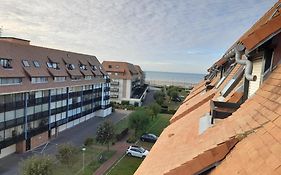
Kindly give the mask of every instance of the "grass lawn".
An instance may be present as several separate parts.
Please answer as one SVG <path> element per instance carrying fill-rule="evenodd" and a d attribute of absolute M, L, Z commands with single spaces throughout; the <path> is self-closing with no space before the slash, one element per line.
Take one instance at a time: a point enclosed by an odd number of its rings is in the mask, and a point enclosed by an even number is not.
<path fill-rule="evenodd" d="M 132 175 L 137 169 L 143 160 L 144 159 L 126 156 L 110 171 L 109 175 Z M 167 127 L 169 124 L 169 120 L 171 117 L 171 115 L 169 114 L 159 114 L 159 116 L 151 122 L 150 126 L 147 128 L 150 128 L 146 131 L 149 132 L 159 136 L 166 126 Z M 140 141 L 139 143 L 138 141 L 138 145 L 143 147 L 149 150 L 152 148 L 153 144 L 154 143 L 149 143 Z"/>
<path fill-rule="evenodd" d="M 114 128 L 115 126 L 115 133 L 121 133 L 124 129 L 128 128 L 128 125 L 129 119 L 130 118 L 126 117 L 121 120 L 116 124 L 115 124 Z"/>
<path fill-rule="evenodd" d="M 101 154 L 105 155 L 108 159 L 112 156 L 114 155 L 115 151 L 111 151 L 109 152 L 105 151 L 105 149 L 93 147 L 87 147 L 86 151 L 85 152 L 85 173 L 81 172 L 80 171 L 79 175 L 92 175 L 95 170 L 99 168 L 99 166 L 103 163 L 98 161 Z M 59 175 L 66 175 L 64 174 L 70 175 L 74 175 L 78 173 L 81 169 L 83 165 L 83 156 L 82 151 L 76 154 L 74 159 L 76 160 L 74 164 L 71 166 L 67 166 L 59 163 L 59 162 L 55 164 L 54 170 L 54 174 Z"/>
<path fill-rule="evenodd" d="M 169 125 L 169 121 L 172 115 L 170 114 L 159 114 L 157 118 L 155 119 L 154 120 L 148 128 L 147 132 L 152 133 L 158 136 L 161 134 L 164 129 L 165 128 Z"/>
<path fill-rule="evenodd" d="M 132 157 L 126 156 L 116 165 L 116 167 L 114 169 L 113 168 L 109 174 L 110 175 L 132 175 L 137 169 L 141 163 L 143 159 L 139 158 Z"/>

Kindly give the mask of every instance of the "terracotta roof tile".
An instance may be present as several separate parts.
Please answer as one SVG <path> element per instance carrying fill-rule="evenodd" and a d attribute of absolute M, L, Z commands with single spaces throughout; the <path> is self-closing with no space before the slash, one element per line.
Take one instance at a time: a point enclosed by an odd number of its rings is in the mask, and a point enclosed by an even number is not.
<path fill-rule="evenodd" d="M 133 78 L 138 76 L 138 71 L 136 67 L 133 64 L 125 62 L 111 61 L 104 61 L 102 64 L 106 72 L 110 73 L 109 76 L 113 79 L 133 79 Z"/>

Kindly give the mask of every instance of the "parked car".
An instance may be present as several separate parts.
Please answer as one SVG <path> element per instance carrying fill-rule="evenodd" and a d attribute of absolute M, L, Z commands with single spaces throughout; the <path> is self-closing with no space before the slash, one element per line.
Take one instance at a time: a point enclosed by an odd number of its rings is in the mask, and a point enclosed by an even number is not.
<path fill-rule="evenodd" d="M 155 143 L 157 141 L 158 137 L 156 135 L 149 133 L 145 134 L 143 134 L 140 139 L 140 140 L 144 142 L 148 142 Z"/>
<path fill-rule="evenodd" d="M 137 157 L 144 158 L 148 155 L 149 151 L 144 149 L 144 148 L 137 146 L 131 145 L 133 146 L 129 146 L 126 152 L 126 153 L 128 156 L 132 156 Z"/>

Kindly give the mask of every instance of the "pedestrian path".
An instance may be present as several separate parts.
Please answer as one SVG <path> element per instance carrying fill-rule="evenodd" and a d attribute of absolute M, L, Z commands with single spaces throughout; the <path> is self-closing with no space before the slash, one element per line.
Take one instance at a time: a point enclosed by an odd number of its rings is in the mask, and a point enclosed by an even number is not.
<path fill-rule="evenodd" d="M 129 146 L 129 145 L 131 145 L 126 142 L 127 138 L 124 138 L 122 141 L 118 142 L 113 146 L 111 148 L 112 150 L 116 150 L 116 153 L 108 160 L 104 163 L 95 171 L 94 175 L 104 175 L 115 163 L 116 162 L 123 156 L 126 150 Z"/>

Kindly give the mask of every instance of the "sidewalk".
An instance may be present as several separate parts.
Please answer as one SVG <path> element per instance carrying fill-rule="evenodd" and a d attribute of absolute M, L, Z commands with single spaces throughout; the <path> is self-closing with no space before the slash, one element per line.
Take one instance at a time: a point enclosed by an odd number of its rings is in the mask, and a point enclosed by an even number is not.
<path fill-rule="evenodd" d="M 107 170 L 113 166 L 115 162 L 119 160 L 124 154 L 126 150 L 131 144 L 130 144 L 126 142 L 127 138 L 126 136 L 122 141 L 118 142 L 113 146 L 110 148 L 117 151 L 116 152 L 115 155 L 108 160 L 99 167 L 94 173 L 94 175 L 101 175 L 105 174 Z"/>

